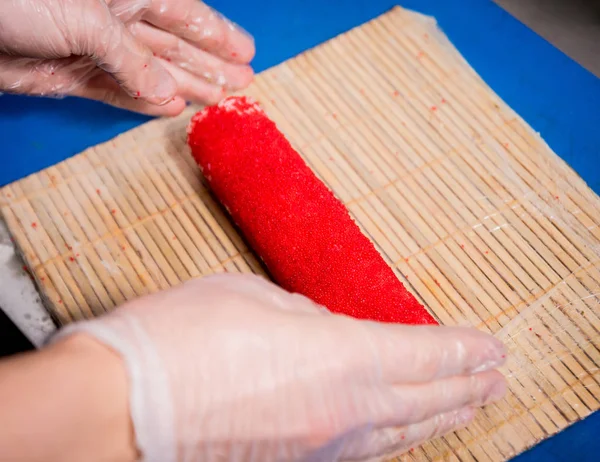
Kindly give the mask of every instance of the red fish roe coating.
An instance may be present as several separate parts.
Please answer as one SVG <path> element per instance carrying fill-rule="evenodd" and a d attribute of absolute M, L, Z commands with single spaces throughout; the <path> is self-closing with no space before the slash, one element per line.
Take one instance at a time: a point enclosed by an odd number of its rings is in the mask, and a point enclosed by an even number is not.
<path fill-rule="evenodd" d="M 303 294 L 332 311 L 363 319 L 410 324 L 437 324 L 432 316 L 404 287 L 370 241 L 353 221 L 345 207 L 315 175 L 283 135 L 255 102 L 245 97 L 229 97 L 216 106 L 204 109 L 193 117 L 188 130 L 188 142 L 194 156 L 216 196 L 226 208 L 255 251 L 263 260 L 276 282 L 289 291 Z"/>

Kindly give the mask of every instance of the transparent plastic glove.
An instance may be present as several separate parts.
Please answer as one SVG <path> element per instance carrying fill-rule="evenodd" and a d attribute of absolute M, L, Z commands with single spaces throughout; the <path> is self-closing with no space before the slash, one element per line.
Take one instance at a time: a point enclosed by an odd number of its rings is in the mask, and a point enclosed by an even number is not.
<path fill-rule="evenodd" d="M 52 96 L 74 95 L 100 100 L 113 105 L 153 115 L 175 115 L 183 110 L 186 100 L 206 104 L 217 103 L 227 91 L 243 88 L 251 82 L 253 74 L 248 64 L 254 54 L 253 41 L 247 34 L 201 2 L 194 0 L 6 0 L 0 3 L 0 91 L 16 93 Z"/>
<path fill-rule="evenodd" d="M 246 275 L 218 275 L 187 283 L 171 290 L 131 302 L 103 318 L 70 326 L 60 336 L 83 331 L 116 350 L 124 359 L 130 380 L 131 416 L 142 460 L 162 462 L 184 461 L 255 462 L 376 460 L 383 455 L 406 451 L 414 445 L 467 424 L 474 417 L 474 408 L 500 398 L 505 392 L 505 379 L 493 368 L 501 364 L 506 353 L 501 343 L 492 337 L 472 329 L 425 326 L 384 325 L 331 314 L 304 297 L 290 294 L 258 277 Z"/>

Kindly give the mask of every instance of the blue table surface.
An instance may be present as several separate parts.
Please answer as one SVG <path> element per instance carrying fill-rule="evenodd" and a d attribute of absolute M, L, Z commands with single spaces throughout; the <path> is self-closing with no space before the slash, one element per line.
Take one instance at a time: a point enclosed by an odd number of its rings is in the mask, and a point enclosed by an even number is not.
<path fill-rule="evenodd" d="M 398 0 L 400 5 L 435 17 L 441 27 L 455 45 L 486 82 L 541 135 L 558 154 L 578 172 L 596 193 L 600 193 L 600 168 L 596 160 L 600 147 L 600 81 L 489 0 Z M 0 186 L 58 162 L 92 145 L 105 141 L 126 130 L 145 122 L 148 118 L 105 106 L 98 103 L 70 98 L 59 100 L 20 97 L 5 95 L 0 98 L 0 134 L 3 164 L 0 170 Z M 395 3 L 383 0 L 305 0 L 301 1 L 269 0 L 213 0 L 210 4 L 241 25 L 255 36 L 258 53 L 252 65 L 257 72 L 270 67 L 389 10 Z M 519 462 L 545 461 L 550 462 L 600 460 L 600 413 L 596 413 L 514 459 Z"/>

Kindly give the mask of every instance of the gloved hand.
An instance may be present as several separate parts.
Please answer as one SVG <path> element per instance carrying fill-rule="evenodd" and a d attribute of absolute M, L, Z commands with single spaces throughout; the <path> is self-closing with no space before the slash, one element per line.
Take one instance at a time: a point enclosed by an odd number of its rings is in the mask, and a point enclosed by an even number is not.
<path fill-rule="evenodd" d="M 505 393 L 505 380 L 495 368 L 504 362 L 504 346 L 491 336 L 472 329 L 431 326 L 384 325 L 331 314 L 304 297 L 288 293 L 257 277 L 246 275 L 219 275 L 192 281 L 171 290 L 133 301 L 103 318 L 72 325 L 60 333 L 61 338 L 76 332 L 88 334 L 119 352 L 129 373 L 131 412 L 138 448 L 144 461 L 217 461 L 221 462 L 348 461 L 369 460 L 385 454 L 405 451 L 421 442 L 465 425 L 474 417 L 475 408 L 500 398 Z"/>
<path fill-rule="evenodd" d="M 218 102 L 227 90 L 236 90 L 247 86 L 253 79 L 252 69 L 248 65 L 254 54 L 253 41 L 247 34 L 198 0 L 3 0 L 0 6 L 0 91 L 49 96 L 74 95 L 103 101 L 113 105 L 153 115 L 176 115 L 184 109 L 186 99 L 207 105 Z"/>

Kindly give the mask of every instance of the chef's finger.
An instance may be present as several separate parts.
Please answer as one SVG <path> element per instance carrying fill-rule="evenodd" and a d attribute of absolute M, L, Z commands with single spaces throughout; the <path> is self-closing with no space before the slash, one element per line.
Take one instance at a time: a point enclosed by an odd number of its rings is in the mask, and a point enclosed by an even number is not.
<path fill-rule="evenodd" d="M 114 15 L 121 21 L 126 24 L 130 24 L 141 19 L 144 13 L 151 4 L 151 0 L 105 0 L 105 1 L 113 15 Z"/>
<path fill-rule="evenodd" d="M 199 104 L 208 105 L 216 104 L 226 96 L 226 89 L 222 87 L 209 83 L 207 81 L 188 72 L 171 63 L 165 62 L 164 65 L 175 79 L 178 87 L 178 95 L 186 100 Z"/>
<path fill-rule="evenodd" d="M 502 398 L 506 392 L 506 380 L 500 372 L 493 370 L 467 376 L 458 376 L 434 381 L 426 384 L 406 385 L 395 387 L 385 392 L 380 402 L 385 403 L 379 415 L 378 425 L 382 427 L 414 424 L 428 419 L 438 414 L 449 412 L 465 407 L 479 407 L 496 401 Z"/>
<path fill-rule="evenodd" d="M 253 72 L 250 66 L 243 64 L 236 64 L 228 62 L 196 47 L 177 36 L 144 22 L 138 22 L 130 27 L 131 32 L 157 55 L 163 59 L 211 83 L 235 91 L 246 87 L 253 81 Z"/>
<path fill-rule="evenodd" d="M 78 55 L 88 56 L 102 69 L 111 74 L 129 95 L 137 97 L 153 104 L 164 104 L 169 101 L 175 96 L 177 88 L 174 80 L 161 64 L 159 60 L 153 57 L 150 50 L 134 38 L 120 19 L 115 16 L 104 2 L 92 2 L 86 11 L 86 27 L 77 28 L 77 34 L 73 39 L 73 54 Z"/>
<path fill-rule="evenodd" d="M 461 409 L 437 415 L 422 422 L 405 427 L 387 428 L 374 431 L 368 434 L 363 438 L 356 441 L 349 442 L 344 448 L 340 458 L 345 462 L 355 461 L 368 462 L 380 461 L 383 456 L 387 460 L 396 457 L 429 440 L 438 437 L 465 427 L 474 419 L 475 412 L 473 408 L 466 407 Z"/>
<path fill-rule="evenodd" d="M 199 47 L 228 61 L 245 65 L 251 61 L 255 54 L 254 42 L 250 35 L 202 2 L 195 0 L 153 0 L 149 10 L 144 14 L 144 19 L 157 27 L 173 33 L 181 37 Z"/>
<path fill-rule="evenodd" d="M 107 74 L 103 74 L 89 80 L 85 85 L 75 88 L 70 95 L 86 98 L 103 102 L 110 105 L 135 112 L 153 116 L 175 116 L 181 113 L 185 109 L 186 105 L 185 100 L 180 97 L 175 97 L 165 104 L 159 106 L 135 97 L 132 97 L 126 92 L 112 79 Z"/>
<path fill-rule="evenodd" d="M 505 362 L 506 352 L 504 345 L 493 336 L 471 328 L 432 326 L 412 326 L 372 323 L 365 324 L 369 344 L 373 345 L 375 355 L 384 379 L 389 383 L 420 383 L 457 375 L 462 375 L 497 368 Z"/>

